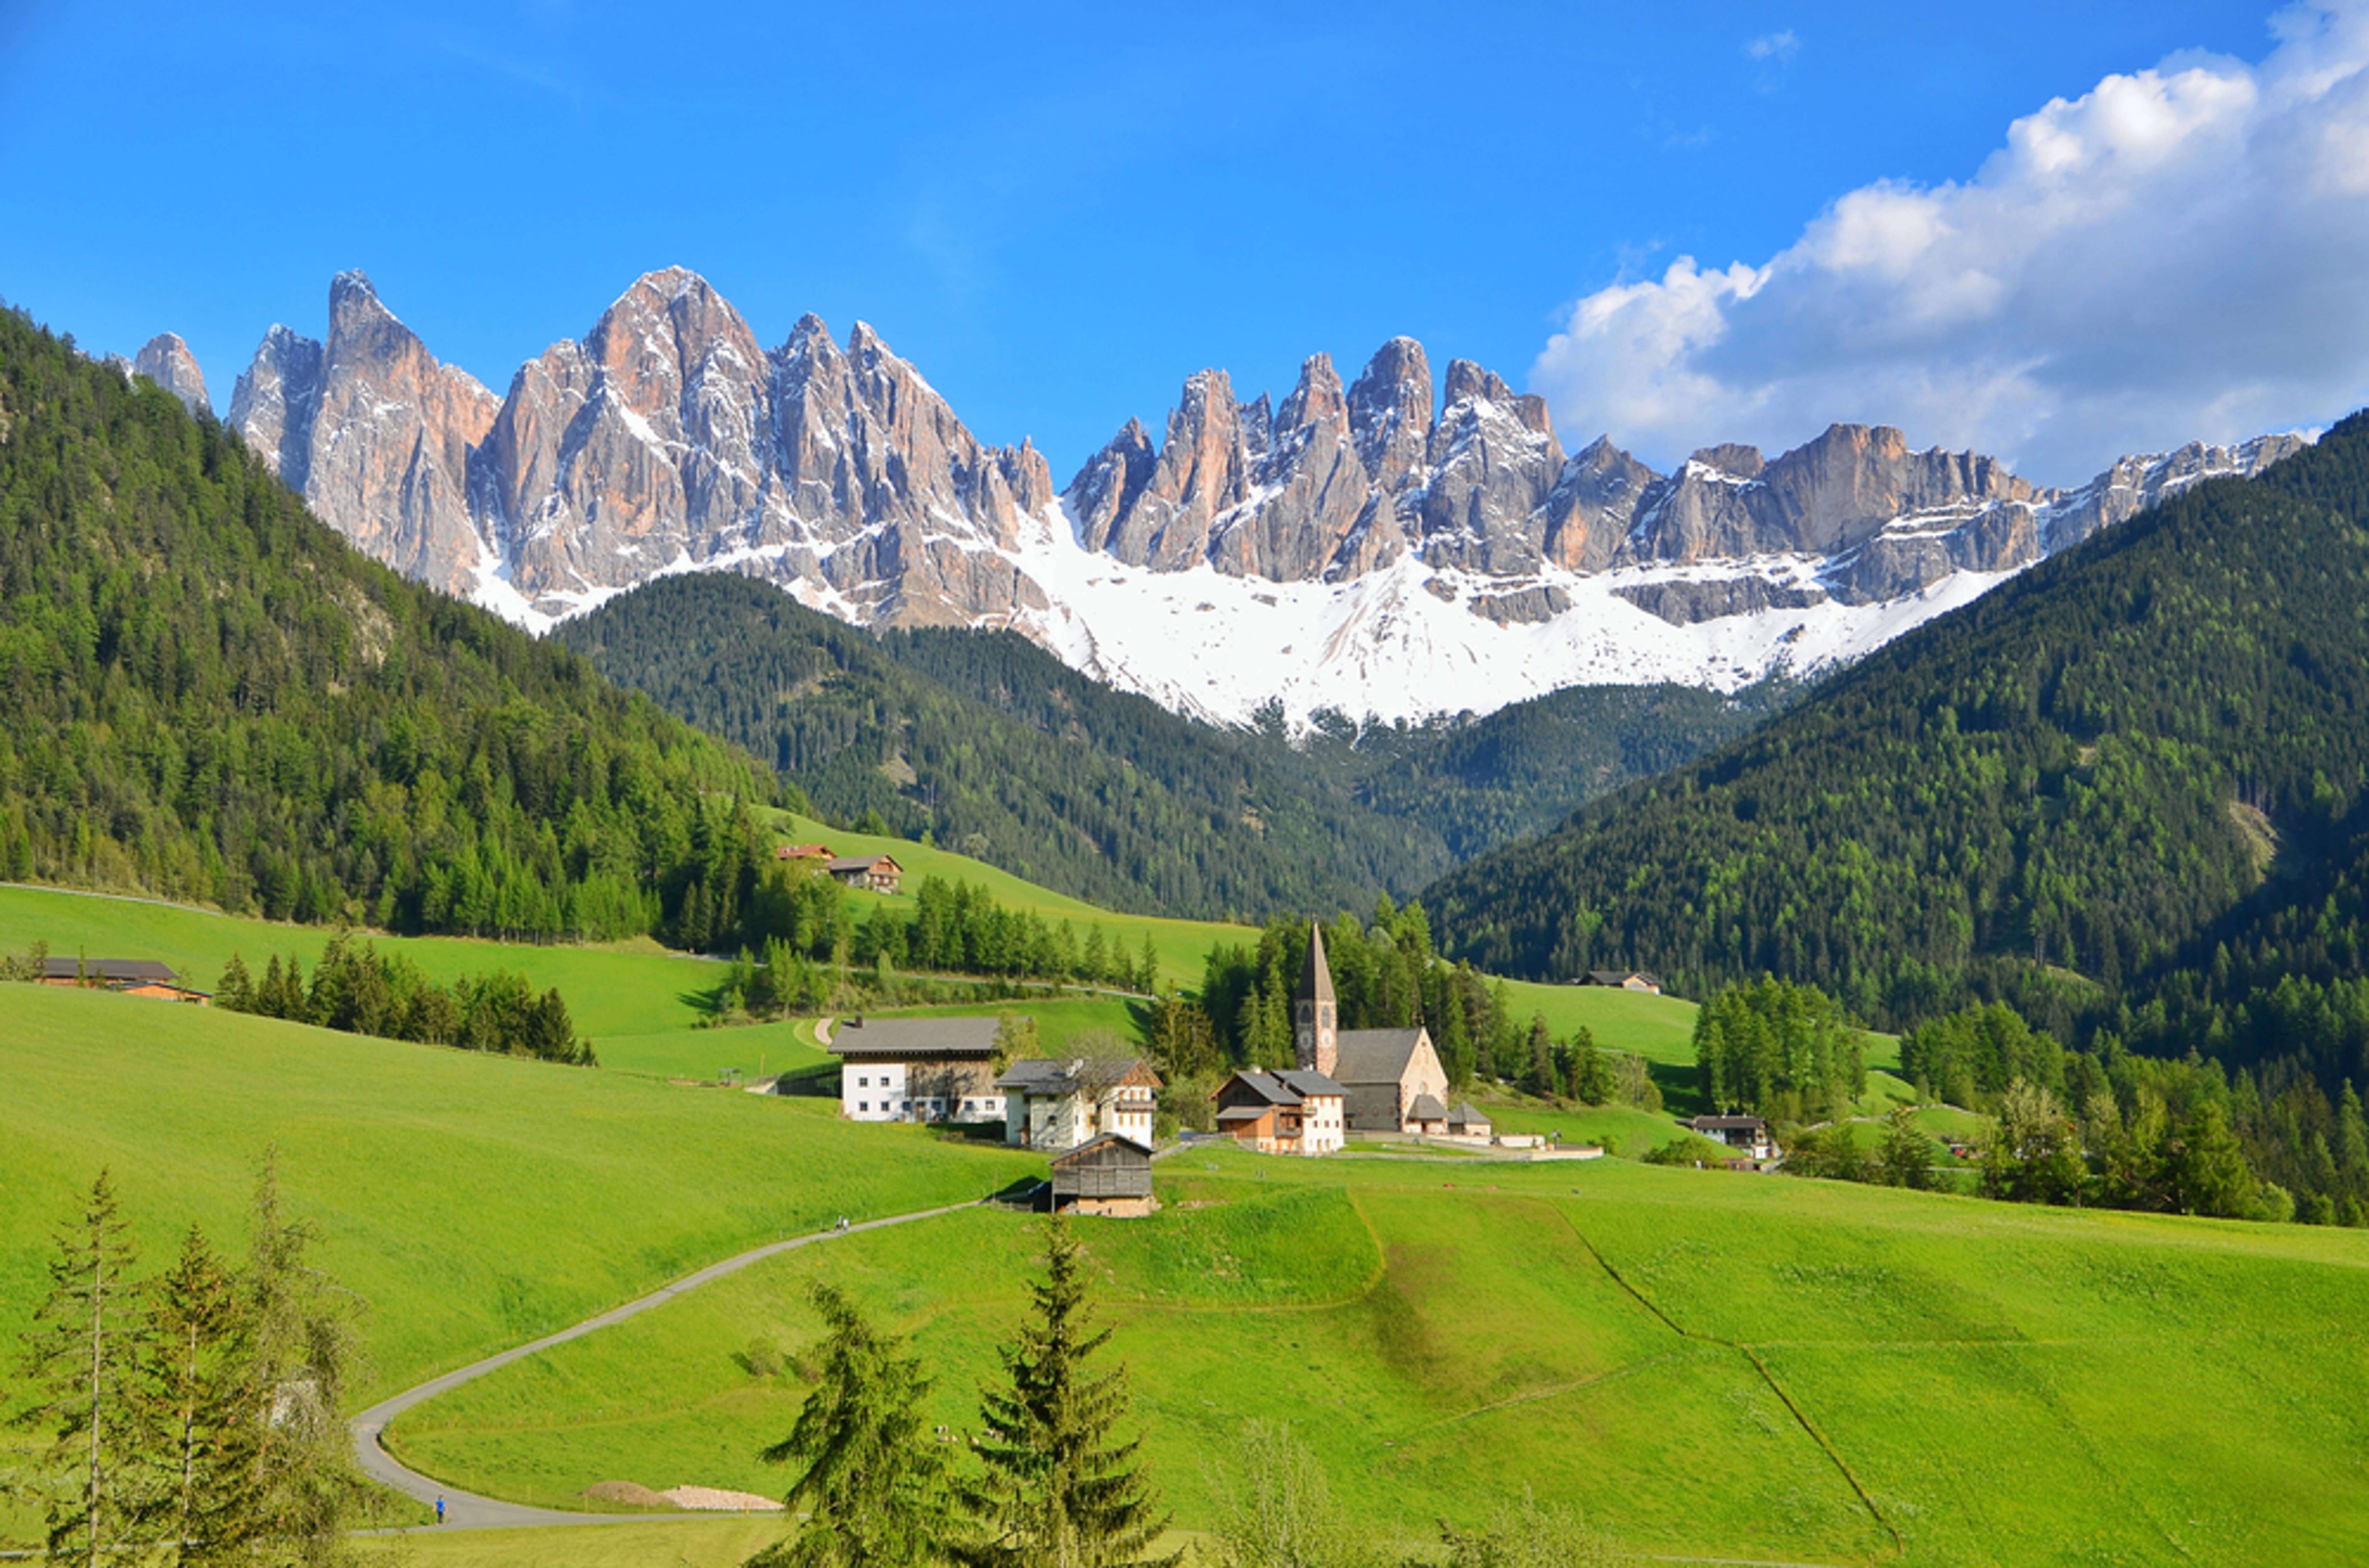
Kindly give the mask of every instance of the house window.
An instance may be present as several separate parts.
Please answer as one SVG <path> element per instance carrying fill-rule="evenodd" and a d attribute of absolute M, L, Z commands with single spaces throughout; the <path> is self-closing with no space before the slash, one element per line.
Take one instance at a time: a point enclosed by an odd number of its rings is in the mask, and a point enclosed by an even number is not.
<path fill-rule="evenodd" d="M 868 1112 L 869 1108 L 868 1102 L 859 1101 L 857 1108 L 860 1113 L 864 1112 Z"/>
<path fill-rule="evenodd" d="M 869 1084 L 868 1077 L 858 1076 L 857 1083 L 860 1088 L 868 1088 Z"/>

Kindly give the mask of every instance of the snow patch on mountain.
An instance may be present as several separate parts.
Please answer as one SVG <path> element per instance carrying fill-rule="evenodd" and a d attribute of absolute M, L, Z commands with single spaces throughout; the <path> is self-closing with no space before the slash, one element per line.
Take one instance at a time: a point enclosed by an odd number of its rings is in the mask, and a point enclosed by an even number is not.
<path fill-rule="evenodd" d="M 1295 731 L 1322 708 L 1388 721 L 1493 710 L 1574 685 L 1672 681 L 1732 691 L 1782 670 L 1802 674 L 1856 658 L 1927 620 L 1969 602 L 2013 573 L 1959 573 L 1919 593 L 1878 605 L 1826 601 L 1677 626 L 1631 603 L 1619 590 L 1665 581 L 1721 581 L 1744 574 L 1814 587 L 1821 562 L 1808 555 L 1583 573 L 1549 567 L 1523 584 L 1494 575 L 1430 567 L 1413 555 L 1345 583 L 1285 582 L 1225 574 L 1205 565 L 1179 572 L 1131 567 L 1078 544 L 1071 519 L 1056 506 L 1032 519 L 1011 559 L 1046 589 L 1052 608 L 1024 614 L 1020 626 L 1083 673 L 1214 723 L 1241 726 L 1264 704 L 1277 700 Z M 1561 590 L 1572 607 L 1543 622 L 1504 624 L 1474 612 L 1471 601 L 1527 587 Z"/>

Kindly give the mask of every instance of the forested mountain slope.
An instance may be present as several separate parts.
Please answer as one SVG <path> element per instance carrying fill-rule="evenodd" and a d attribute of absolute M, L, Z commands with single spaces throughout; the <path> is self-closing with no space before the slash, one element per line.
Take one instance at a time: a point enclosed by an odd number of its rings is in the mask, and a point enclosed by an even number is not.
<path fill-rule="evenodd" d="M 850 822 L 874 811 L 895 831 L 936 841 L 1109 909 L 1201 916 L 1370 903 L 1377 890 L 1417 887 L 1450 863 L 1439 836 L 1374 816 L 1343 790 L 1298 776 L 1288 759 L 1263 758 L 1248 738 L 1179 718 L 1145 698 L 1111 692 L 1013 634 L 875 634 L 802 607 L 772 585 L 736 576 L 697 575 L 658 579 L 552 633 L 618 681 L 640 688 L 674 714 L 771 760 L 823 810 Z"/>
<path fill-rule="evenodd" d="M 296 921 L 359 920 L 403 930 L 602 937 L 663 930 L 694 881 L 743 875 L 747 838 L 738 807 L 780 798 L 762 766 L 617 689 L 565 648 L 536 642 L 489 613 L 399 578 L 317 521 L 234 433 L 159 389 L 87 360 L 17 312 L 0 313 L 0 877 L 132 889 Z"/>
<path fill-rule="evenodd" d="M 1471 853 L 1560 820 L 1592 795 L 1695 756 L 1775 712 L 1790 689 L 1761 686 L 1736 697 L 1677 687 L 1580 689 L 1503 709 L 1477 722 L 1357 727 L 1333 715 L 1297 740 L 1286 734 L 1278 707 L 1249 731 L 1214 728 L 1082 675 L 1017 634 L 940 628 L 869 632 L 802 607 L 770 584 L 725 574 L 658 578 L 551 634 L 687 720 L 771 760 L 823 810 L 850 823 L 874 812 L 892 831 L 935 841 L 1108 908 L 1209 917 L 1368 908 L 1379 891 L 1403 897 Z"/>
<path fill-rule="evenodd" d="M 2193 1043 L 2240 1060 L 2303 1052 L 2329 1075 L 2369 1074 L 2369 996 L 2361 979 L 2365 773 L 2369 773 L 2369 417 L 2357 416 L 2255 481 L 2219 480 L 2111 531 L 1878 652 L 1765 728 L 1688 767 L 1590 805 L 1552 837 L 1508 847 L 1448 876 L 1425 897 L 1455 952 L 1489 969 L 1555 977 L 1631 963 L 1655 968 L 1695 992 L 1765 971 L 1827 986 L 1873 1023 L 1902 1025 L 1980 997 L 2005 997 L 2066 1033 L 2104 1026 L 2166 1047 Z M 2310 1042 L 2271 1022 L 2272 995 L 2284 985 L 2289 1013 L 2317 1020 Z M 2190 1015 L 2159 1003 L 2176 996 L 2214 1003 Z"/>

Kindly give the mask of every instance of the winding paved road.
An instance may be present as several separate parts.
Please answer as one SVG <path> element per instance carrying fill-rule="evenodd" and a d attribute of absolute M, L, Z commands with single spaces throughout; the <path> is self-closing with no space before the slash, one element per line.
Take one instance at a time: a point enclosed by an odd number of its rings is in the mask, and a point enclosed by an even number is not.
<path fill-rule="evenodd" d="M 982 1200 L 884 1218 L 765 1244 L 710 1265 L 645 1296 L 543 1338 L 464 1367 L 395 1395 L 352 1418 L 349 1428 L 357 1459 L 363 1471 L 373 1479 L 431 1507 L 440 1496 L 446 1504 L 445 1529 L 622 1523 L 656 1517 L 698 1517 L 702 1515 L 591 1514 L 533 1507 L 481 1496 L 441 1484 L 402 1465 L 383 1447 L 381 1435 L 393 1419 L 408 1409 L 518 1360 L 646 1312 L 684 1293 L 772 1256 L 816 1242 L 954 1213 L 991 1200 Z"/>

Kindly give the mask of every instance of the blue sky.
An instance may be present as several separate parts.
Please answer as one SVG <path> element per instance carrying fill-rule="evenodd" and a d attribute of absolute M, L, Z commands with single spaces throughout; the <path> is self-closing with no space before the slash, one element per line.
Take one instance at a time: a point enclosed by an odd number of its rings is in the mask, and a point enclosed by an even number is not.
<path fill-rule="evenodd" d="M 315 7 L 0 5 L 0 294 L 100 352 L 176 329 L 192 343 L 219 407 L 269 323 L 320 333 L 329 275 L 359 266 L 434 351 L 502 391 L 520 361 L 590 322 L 642 270 L 679 262 L 707 275 L 772 345 L 810 309 L 840 333 L 866 318 L 990 441 L 1035 436 L 1062 480 L 1130 414 L 1157 425 L 1186 373 L 1225 365 L 1242 392 L 1287 391 L 1303 355 L 1328 349 L 1349 376 L 1383 338 L 1402 331 L 1548 393 L 1567 446 L 1605 428 L 1665 464 L 1700 439 L 1801 440 L 1831 418 L 1890 419 L 1918 441 L 1987 441 L 2044 479 L 2081 478 L 2091 452 L 2252 420 L 2323 422 L 2369 383 L 2361 356 L 2248 402 L 2201 392 L 2163 408 L 2136 395 L 2167 372 L 2134 365 L 2127 417 L 2071 419 L 2118 392 L 2113 366 L 2060 367 L 2049 298 L 2010 325 L 1979 321 L 1842 378 L 1814 374 L 1903 297 L 1817 284 L 1816 224 L 1852 194 L 1978 189 L 2017 121 L 2150 67 L 2235 79 L 2347 18 L 2290 13 L 2276 40 L 2266 4 L 2146 4 L 1454 6 L 626 7 L 484 2 Z M 1940 386 L 1904 355 L 1966 364 L 2029 338 L 2054 399 L 2004 419 L 1971 410 L 1999 394 L 1997 365 Z M 2043 273 L 2083 267 L 2077 233 L 2069 254 L 2015 259 L 2018 298 Z M 2303 241 L 2361 277 L 2350 219 Z M 1773 281 L 1703 288 L 1679 258 Z M 2009 201 L 1984 208 L 2004 230 L 2025 222 Z"/>

